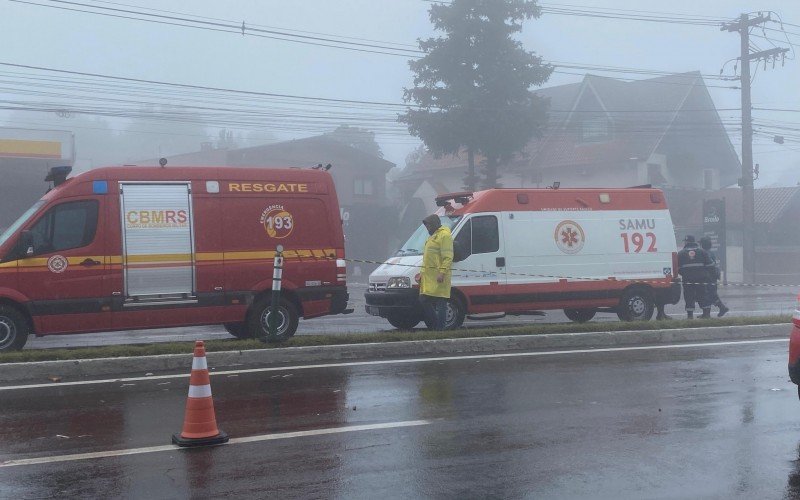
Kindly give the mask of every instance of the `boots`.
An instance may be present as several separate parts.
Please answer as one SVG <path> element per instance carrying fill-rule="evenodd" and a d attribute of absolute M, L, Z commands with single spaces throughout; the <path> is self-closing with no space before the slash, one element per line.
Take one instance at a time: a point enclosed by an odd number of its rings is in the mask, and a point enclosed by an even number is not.
<path fill-rule="evenodd" d="M 719 311 L 717 316 L 719 317 L 723 317 L 730 309 L 726 307 L 721 301 L 718 303 Z"/>
<path fill-rule="evenodd" d="M 704 319 L 710 319 L 711 317 L 710 313 L 711 309 L 709 308 L 703 308 L 703 313 L 701 317 L 699 318 Z"/>

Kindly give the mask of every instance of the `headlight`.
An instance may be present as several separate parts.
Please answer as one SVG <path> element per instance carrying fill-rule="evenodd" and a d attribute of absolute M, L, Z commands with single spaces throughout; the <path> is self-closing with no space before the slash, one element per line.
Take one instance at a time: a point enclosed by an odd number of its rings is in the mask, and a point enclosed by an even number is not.
<path fill-rule="evenodd" d="M 411 286 L 410 278 L 406 277 L 393 277 L 388 280 L 387 284 L 387 288 L 389 289 L 406 288 L 410 288 Z"/>

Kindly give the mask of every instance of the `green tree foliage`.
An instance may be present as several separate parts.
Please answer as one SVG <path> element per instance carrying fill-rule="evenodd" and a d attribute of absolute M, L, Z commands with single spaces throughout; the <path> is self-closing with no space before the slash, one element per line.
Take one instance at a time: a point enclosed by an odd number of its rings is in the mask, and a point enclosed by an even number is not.
<path fill-rule="evenodd" d="M 366 129 L 343 124 L 330 132 L 324 135 L 329 138 L 379 158 L 383 158 L 383 153 L 375 138 L 375 133 Z"/>
<path fill-rule="evenodd" d="M 480 153 L 485 159 L 482 184 L 485 188 L 498 186 L 498 166 L 508 161 L 534 137 L 540 136 L 547 117 L 547 102 L 530 90 L 547 81 L 553 69 L 532 52 L 526 51 L 513 35 L 521 31 L 524 20 L 539 17 L 540 13 L 536 0 L 454 0 L 448 4 L 431 5 L 429 15 L 435 29 L 447 35 L 418 41 L 426 56 L 408 63 L 415 75 L 413 88 L 404 90 L 405 101 L 417 104 L 418 108 L 410 108 L 398 118 L 407 125 L 411 134 L 421 138 L 431 152 L 437 155 L 457 154 L 465 150 L 468 156 L 469 169 L 465 178 L 465 188 L 473 190 L 477 183 L 474 156 Z"/>

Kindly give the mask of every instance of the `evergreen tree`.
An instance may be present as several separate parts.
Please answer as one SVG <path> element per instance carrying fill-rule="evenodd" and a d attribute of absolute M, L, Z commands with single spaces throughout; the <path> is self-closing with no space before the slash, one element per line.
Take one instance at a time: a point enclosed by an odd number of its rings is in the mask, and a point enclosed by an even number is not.
<path fill-rule="evenodd" d="M 553 68 L 532 52 L 526 51 L 513 35 L 521 31 L 523 21 L 540 16 L 540 10 L 536 0 L 454 0 L 448 4 L 431 5 L 429 16 L 436 29 L 447 36 L 418 41 L 426 56 L 408 63 L 415 75 L 413 88 L 404 90 L 405 101 L 416 103 L 417 108 L 410 108 L 398 118 L 407 125 L 411 134 L 421 138 L 431 152 L 438 155 L 467 153 L 469 167 L 465 180 L 465 188 L 474 191 L 478 178 L 475 171 L 475 154 L 485 157 L 483 187 L 498 186 L 498 167 L 524 148 L 531 138 L 540 136 L 546 120 L 547 102 L 533 93 L 532 87 L 539 86 L 548 80 Z"/>

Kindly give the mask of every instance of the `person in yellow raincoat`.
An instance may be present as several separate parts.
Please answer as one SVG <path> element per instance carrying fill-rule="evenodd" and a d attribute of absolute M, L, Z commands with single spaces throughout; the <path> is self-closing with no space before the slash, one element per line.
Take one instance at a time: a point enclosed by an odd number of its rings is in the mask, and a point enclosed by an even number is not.
<path fill-rule="evenodd" d="M 424 246 L 422 268 L 420 274 L 420 298 L 427 324 L 434 330 L 444 330 L 446 326 L 447 304 L 450 297 L 453 256 L 453 241 L 450 229 L 442 225 L 439 216 L 434 214 L 425 218 L 423 222 L 430 235 Z"/>

